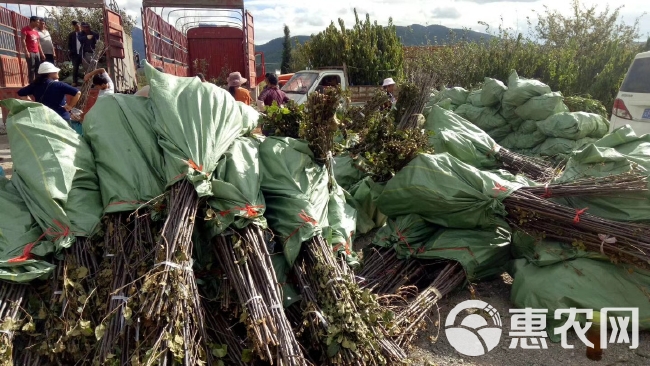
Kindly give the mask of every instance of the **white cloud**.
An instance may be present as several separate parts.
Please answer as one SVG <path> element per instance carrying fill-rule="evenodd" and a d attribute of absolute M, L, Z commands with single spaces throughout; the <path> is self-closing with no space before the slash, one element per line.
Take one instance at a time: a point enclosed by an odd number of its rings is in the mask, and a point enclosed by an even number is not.
<path fill-rule="evenodd" d="M 453 28 L 467 28 L 479 31 L 486 30 L 477 22 L 482 21 L 488 23 L 491 29 L 496 29 L 500 25 L 514 29 L 524 33 L 528 32 L 527 17 L 535 18 L 535 11 L 543 11 L 543 5 L 566 14 L 571 14 L 571 1 L 567 0 L 455 0 L 449 1 L 442 7 L 439 2 L 424 0 L 329 0 L 325 1 L 287 0 L 280 2 L 268 0 L 246 0 L 245 5 L 254 17 L 256 43 L 261 44 L 282 36 L 284 23 L 290 26 L 292 35 L 308 35 L 320 32 L 332 21 L 336 22 L 340 16 L 348 26 L 354 22 L 353 8 L 357 9 L 361 18 L 365 17 L 366 12 L 370 13 L 372 20 L 385 25 L 391 16 L 396 25 L 407 26 L 413 24 L 429 25 L 438 24 Z M 649 14 L 644 17 L 640 23 L 642 37 L 650 35 L 650 1 L 644 0 L 629 1 L 621 13 L 624 20 L 630 23 L 645 12 Z M 118 4 L 126 9 L 129 15 L 136 17 L 139 22 L 142 0 L 117 0 Z M 597 4 L 602 10 L 608 3 L 613 10 L 619 4 L 613 0 L 580 0 L 586 6 Z M 165 19 L 169 9 L 165 9 L 164 13 Z M 177 11 L 170 17 L 173 21 Z M 203 13 L 199 10 L 196 14 Z"/>

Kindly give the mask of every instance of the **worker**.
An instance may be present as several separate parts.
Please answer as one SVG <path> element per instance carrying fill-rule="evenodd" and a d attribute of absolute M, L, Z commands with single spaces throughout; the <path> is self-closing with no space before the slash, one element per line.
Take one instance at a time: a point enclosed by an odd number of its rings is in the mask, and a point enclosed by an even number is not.
<path fill-rule="evenodd" d="M 196 77 L 200 79 L 203 83 L 207 81 L 205 77 L 202 73 L 198 73 L 197 72 Z"/>
<path fill-rule="evenodd" d="M 84 81 L 87 82 L 92 78 L 93 85 L 99 89 L 98 97 L 110 94 L 114 94 L 114 85 L 111 79 L 106 70 L 102 68 L 99 68 L 87 74 L 84 77 Z"/>
<path fill-rule="evenodd" d="M 73 82 L 72 86 L 77 86 L 78 79 L 79 73 L 79 68 L 82 62 L 81 49 L 81 44 L 79 40 L 79 35 L 81 31 L 81 27 L 79 22 L 76 19 L 71 22 L 73 30 L 68 36 L 68 48 L 69 56 L 73 66 Z"/>
<path fill-rule="evenodd" d="M 99 41 L 99 34 L 91 29 L 90 24 L 86 22 L 82 22 L 81 25 L 82 32 L 78 34 L 80 45 L 80 54 L 82 58 L 84 65 L 85 72 L 90 66 L 97 42 Z"/>
<path fill-rule="evenodd" d="M 240 86 L 247 82 L 247 79 L 242 77 L 240 72 L 234 72 L 229 75 L 227 79 L 229 91 L 236 101 L 242 102 L 248 105 L 250 105 L 252 101 L 249 91 Z"/>
<path fill-rule="evenodd" d="M 45 60 L 43 60 L 54 64 L 54 47 L 51 35 L 47 29 L 47 25 L 44 18 L 40 18 L 39 21 L 38 31 L 39 37 L 39 41 L 40 45 L 45 57 Z"/>
<path fill-rule="evenodd" d="M 71 121 L 70 111 L 74 108 L 81 96 L 81 92 L 77 89 L 65 83 L 58 81 L 60 69 L 48 62 L 44 62 L 40 64 L 38 71 L 38 77 L 31 83 L 18 91 L 18 95 L 27 99 L 31 100 L 30 96 L 34 96 L 34 101 L 41 103 L 53 110 L 71 126 L 77 132 L 82 135 L 81 124 L 78 122 Z M 66 104 L 66 95 L 72 96 L 70 103 Z"/>
<path fill-rule="evenodd" d="M 269 87 L 262 91 L 258 97 L 258 100 L 263 102 L 266 107 L 271 106 L 274 100 L 277 102 L 278 106 L 281 106 L 289 101 L 289 99 L 283 91 L 279 89 L 278 84 L 278 78 L 272 74 L 268 77 Z"/>
<path fill-rule="evenodd" d="M 386 78 L 383 82 L 382 86 L 384 90 L 387 94 L 389 98 L 390 104 L 386 103 L 386 104 L 382 109 L 390 108 L 394 106 L 396 102 L 396 99 L 394 95 L 396 82 L 392 79 L 394 78 Z"/>
<path fill-rule="evenodd" d="M 137 96 L 149 97 L 150 86 L 148 84 L 137 91 L 134 95 Z M 156 70 L 162 73 L 164 73 L 164 69 L 161 67 L 155 67 Z"/>
<path fill-rule="evenodd" d="M 29 83 L 35 80 L 41 62 L 45 60 L 45 56 L 41 48 L 40 44 L 38 31 L 39 17 L 31 16 L 29 20 L 29 25 L 25 26 L 21 31 L 21 36 L 27 62 L 28 66 L 28 73 Z"/>

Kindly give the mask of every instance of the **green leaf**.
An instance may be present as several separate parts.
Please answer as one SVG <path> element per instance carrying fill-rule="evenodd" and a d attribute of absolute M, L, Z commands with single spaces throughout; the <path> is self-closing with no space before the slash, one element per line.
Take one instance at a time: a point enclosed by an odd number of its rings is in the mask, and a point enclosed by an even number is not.
<path fill-rule="evenodd" d="M 246 362 L 252 362 L 253 360 L 253 351 L 250 349 L 244 349 L 242 350 L 241 361 Z"/>
<path fill-rule="evenodd" d="M 227 354 L 227 345 L 225 344 L 221 345 L 217 345 L 213 346 L 211 351 L 214 356 L 218 358 L 222 358 L 226 356 Z"/>
<path fill-rule="evenodd" d="M 330 358 L 334 357 L 338 353 L 340 349 L 340 344 L 338 343 L 334 343 L 334 342 L 328 346 L 327 353 L 328 357 Z"/>
<path fill-rule="evenodd" d="M 106 326 L 103 324 L 101 324 L 95 328 L 95 336 L 98 341 L 102 339 L 104 335 L 106 330 Z"/>

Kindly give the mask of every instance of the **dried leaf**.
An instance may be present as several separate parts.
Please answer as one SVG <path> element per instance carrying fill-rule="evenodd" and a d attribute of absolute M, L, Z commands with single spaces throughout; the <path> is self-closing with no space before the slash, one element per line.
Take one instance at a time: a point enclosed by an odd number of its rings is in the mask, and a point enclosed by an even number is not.
<path fill-rule="evenodd" d="M 101 324 L 95 328 L 95 336 L 98 341 L 102 339 L 104 335 L 106 330 L 106 326 L 103 324 Z"/>

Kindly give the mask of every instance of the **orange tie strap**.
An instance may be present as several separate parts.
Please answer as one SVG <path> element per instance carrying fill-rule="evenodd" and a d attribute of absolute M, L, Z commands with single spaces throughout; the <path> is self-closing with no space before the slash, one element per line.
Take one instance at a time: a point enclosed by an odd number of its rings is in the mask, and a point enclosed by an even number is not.
<path fill-rule="evenodd" d="M 35 243 L 29 243 L 31 244 L 27 244 L 23 250 L 23 254 L 21 256 L 13 258 L 9 260 L 8 259 L 8 263 L 16 263 L 26 261 L 31 259 L 32 258 L 31 253 L 32 248 L 35 246 Z"/>
<path fill-rule="evenodd" d="M 507 188 L 503 186 L 496 182 L 495 181 L 495 186 L 492 190 L 494 191 L 494 197 L 498 196 L 499 192 L 507 192 Z"/>
<path fill-rule="evenodd" d="M 580 216 L 585 213 L 588 209 L 589 208 L 586 208 L 582 209 L 576 210 L 576 214 L 573 221 L 576 224 L 580 222 Z"/>
<path fill-rule="evenodd" d="M 198 165 L 191 159 L 190 158 L 187 162 L 188 165 L 193 169 L 200 172 L 203 172 L 203 165 Z"/>
<path fill-rule="evenodd" d="M 318 223 L 315 219 L 311 217 L 310 217 L 303 209 L 299 215 L 299 216 L 305 223 L 309 223 L 317 227 Z"/>
<path fill-rule="evenodd" d="M 545 192 L 542 196 L 542 198 L 547 198 L 545 199 L 551 198 L 552 194 L 552 193 L 549 187 L 549 186 L 548 182 L 545 186 Z"/>

